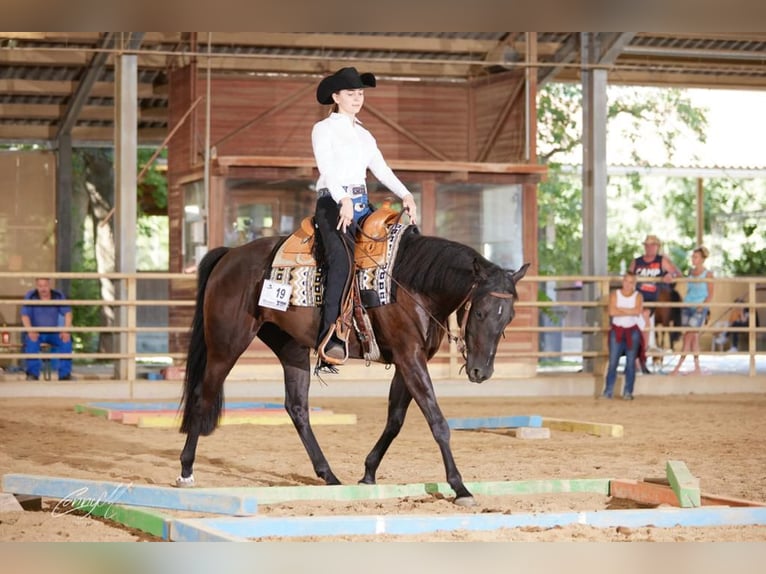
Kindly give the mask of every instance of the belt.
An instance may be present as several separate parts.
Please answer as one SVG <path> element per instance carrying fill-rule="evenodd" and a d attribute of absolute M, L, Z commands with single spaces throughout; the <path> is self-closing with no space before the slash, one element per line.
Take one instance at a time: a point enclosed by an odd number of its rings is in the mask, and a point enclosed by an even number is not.
<path fill-rule="evenodd" d="M 352 196 L 361 196 L 366 195 L 367 191 L 365 185 L 351 185 L 347 186 L 342 186 L 344 190 Z M 331 196 L 329 189 L 323 188 L 317 191 L 319 198 Z"/>

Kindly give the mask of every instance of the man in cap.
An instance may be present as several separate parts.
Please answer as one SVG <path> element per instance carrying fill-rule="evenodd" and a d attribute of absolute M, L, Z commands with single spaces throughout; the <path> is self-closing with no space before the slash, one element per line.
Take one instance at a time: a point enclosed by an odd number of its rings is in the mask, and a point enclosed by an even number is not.
<path fill-rule="evenodd" d="M 670 283 L 681 274 L 676 265 L 666 256 L 660 254 L 661 243 L 657 235 L 649 234 L 644 241 L 644 253 L 631 262 L 628 270 L 636 275 L 639 279 L 638 290 L 642 295 L 645 303 L 657 302 L 659 290 L 665 287 L 664 283 Z M 644 321 L 643 335 L 645 348 L 648 348 L 648 343 L 650 323 L 654 309 L 645 307 L 642 310 Z M 643 363 L 641 367 L 644 374 L 649 371 Z M 654 279 L 658 281 L 639 281 L 643 279 Z"/>

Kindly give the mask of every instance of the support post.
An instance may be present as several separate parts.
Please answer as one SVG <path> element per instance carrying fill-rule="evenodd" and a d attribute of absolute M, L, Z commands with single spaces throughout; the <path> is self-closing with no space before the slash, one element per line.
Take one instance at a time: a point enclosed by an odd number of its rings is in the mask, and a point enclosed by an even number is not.
<path fill-rule="evenodd" d="M 118 273 L 136 273 L 136 254 L 135 250 L 137 223 L 137 55 L 118 54 L 116 58 L 115 109 L 115 203 L 117 215 L 115 219 L 116 269 Z M 136 354 L 135 335 L 131 338 L 129 333 L 123 332 L 119 334 L 119 351 L 123 356 L 118 362 L 117 377 L 121 380 L 129 381 L 131 392 L 136 373 L 135 358 L 126 358 L 125 354 Z M 136 307 L 132 305 L 119 305 L 118 326 L 136 325 Z M 129 288 L 129 282 L 121 279 L 117 292 L 119 301 L 135 296 Z"/>
<path fill-rule="evenodd" d="M 594 68 L 600 58 L 600 48 L 597 35 L 593 33 L 581 33 L 582 88 L 583 94 L 583 193 L 582 274 L 588 276 L 603 276 L 607 274 L 606 191 L 607 174 L 606 165 L 606 156 L 607 70 Z M 597 283 L 591 283 L 584 286 L 583 291 L 584 301 L 599 301 L 603 296 Z M 602 351 L 601 337 L 596 334 L 589 334 L 584 337 L 584 351 Z M 601 325 L 600 308 L 590 308 L 586 313 L 586 321 L 589 326 L 597 326 Z M 603 368 L 596 368 L 592 360 L 584 359 L 584 368 L 586 372 L 601 372 Z"/>

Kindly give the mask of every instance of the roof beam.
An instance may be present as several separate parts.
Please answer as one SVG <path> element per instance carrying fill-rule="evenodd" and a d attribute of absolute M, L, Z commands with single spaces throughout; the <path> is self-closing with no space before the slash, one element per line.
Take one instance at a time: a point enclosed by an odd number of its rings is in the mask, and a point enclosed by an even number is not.
<path fill-rule="evenodd" d="M 55 81 L 0 78 L 0 93 L 11 95 L 38 95 L 71 96 L 77 86 L 77 82 L 71 81 Z M 158 86 L 157 90 L 151 83 L 138 83 L 138 98 L 147 98 L 168 99 L 167 91 Z M 91 97 L 114 97 L 114 85 L 110 82 L 96 82 L 91 89 Z"/>
<path fill-rule="evenodd" d="M 401 35 L 345 34 L 319 33 L 219 32 L 213 32 L 211 42 L 213 46 L 228 45 L 259 46 L 338 50 L 411 51 L 429 52 L 474 53 L 487 53 L 497 44 L 494 40 L 483 40 L 452 38 L 420 37 Z M 207 32 L 197 32 L 202 37 L 206 37 Z"/>
<path fill-rule="evenodd" d="M 766 58 L 763 52 L 755 51 L 712 49 L 680 48 L 656 46 L 626 46 L 623 51 L 624 54 L 634 56 L 644 56 L 693 59 L 707 58 L 713 60 L 731 60 L 754 61 L 763 62 Z"/>
<path fill-rule="evenodd" d="M 538 74 L 538 85 L 540 86 L 556 77 L 561 71 L 565 64 L 569 64 L 579 56 L 580 47 L 579 34 L 575 33 L 571 33 L 564 42 L 560 44 L 552 59 L 553 65 L 540 67 Z"/>
<path fill-rule="evenodd" d="M 463 79 L 471 75 L 474 65 L 456 62 L 427 62 L 419 63 L 413 60 L 399 62 L 394 59 L 381 60 L 360 58 L 348 59 L 339 59 L 296 57 L 277 58 L 273 57 L 252 57 L 242 58 L 227 56 L 213 56 L 212 72 L 233 71 L 262 72 L 278 72 L 298 74 L 323 74 L 341 67 L 352 65 L 363 65 L 365 70 L 379 75 L 398 76 L 423 76 L 427 79 L 438 79 L 438 77 L 457 77 Z M 204 62 L 200 59 L 200 72 L 204 66 Z M 146 62 L 143 58 L 139 55 L 139 62 Z"/>
<path fill-rule="evenodd" d="M 66 110 L 66 106 L 51 104 L 0 104 L 0 118 L 26 118 L 37 119 L 58 120 Z M 92 106 L 84 105 L 76 119 L 80 121 L 114 121 L 114 107 L 110 105 Z M 167 108 L 148 108 L 139 110 L 139 119 L 145 121 L 167 121 Z"/>
<path fill-rule="evenodd" d="M 0 141 L 13 142 L 48 142 L 54 140 L 56 133 L 56 128 L 52 126 L 5 124 L 0 124 Z M 97 142 L 112 144 L 114 138 L 114 129 L 110 127 L 75 126 L 72 130 L 72 144 L 79 144 Z M 138 130 L 138 139 L 140 144 L 154 144 L 161 143 L 168 131 L 164 128 L 144 128 Z"/>
<path fill-rule="evenodd" d="M 70 132 L 75 123 L 82 108 L 90 94 L 92 88 L 97 78 L 103 69 L 108 55 L 106 51 L 113 43 L 114 32 L 106 32 L 101 40 L 99 44 L 99 51 L 95 53 L 86 70 L 74 93 L 70 99 L 66 110 L 59 124 L 56 139 Z"/>
<path fill-rule="evenodd" d="M 601 56 L 598 63 L 609 65 L 613 64 L 623 51 L 625 50 L 636 34 L 635 32 L 621 32 L 617 33 L 604 33 L 601 38 Z"/>

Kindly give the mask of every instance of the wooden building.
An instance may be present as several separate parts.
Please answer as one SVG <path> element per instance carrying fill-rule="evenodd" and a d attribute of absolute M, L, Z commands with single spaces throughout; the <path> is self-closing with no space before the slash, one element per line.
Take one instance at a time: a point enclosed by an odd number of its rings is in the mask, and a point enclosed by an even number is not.
<path fill-rule="evenodd" d="M 422 233 L 446 237 L 471 246 L 499 265 L 514 269 L 529 261 L 536 273 L 537 233 L 536 185 L 545 169 L 527 158 L 535 158 L 533 138 L 526 119 L 535 116 L 534 95 L 525 90 L 525 73 L 513 71 L 464 82 L 412 81 L 381 78 L 376 88 L 369 90 L 359 119 L 373 133 L 388 163 L 417 198 Z M 169 77 L 169 119 L 172 126 L 188 118 L 168 144 L 168 160 L 171 272 L 193 268 L 210 248 L 222 245 L 234 246 L 264 235 L 287 235 L 314 209 L 317 175 L 311 145 L 311 127 L 330 111 L 316 102 L 315 91 L 319 77 L 216 76 L 211 78 L 209 115 L 194 104 L 208 90 L 207 77 L 192 64 L 176 70 Z M 498 353 L 500 364 L 514 352 L 513 368 L 502 370 L 527 375 L 534 372 L 536 358 L 518 356 L 537 350 L 537 338 L 526 335 L 505 338 Z M 373 201 L 396 197 L 369 176 L 368 183 Z M 519 309 L 514 324 L 534 324 L 537 319 L 532 309 Z M 524 300 L 536 300 L 536 284 L 521 284 L 520 295 Z M 205 141 L 211 142 L 209 172 L 205 174 Z M 182 324 L 188 324 L 188 315 L 175 317 Z M 209 194 L 205 194 L 205 177 L 209 177 Z"/>

